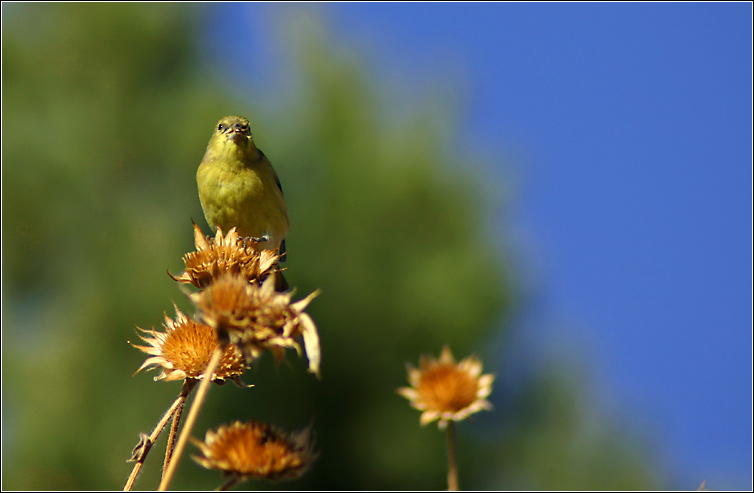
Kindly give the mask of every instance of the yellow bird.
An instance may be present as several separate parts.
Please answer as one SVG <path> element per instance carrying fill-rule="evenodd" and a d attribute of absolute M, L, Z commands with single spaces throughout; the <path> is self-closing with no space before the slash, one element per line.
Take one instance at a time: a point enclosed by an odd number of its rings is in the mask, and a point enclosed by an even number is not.
<path fill-rule="evenodd" d="M 258 242 L 258 249 L 278 250 L 281 256 L 285 253 L 285 237 L 289 228 L 289 218 L 279 179 L 269 160 L 254 144 L 248 119 L 234 115 L 224 117 L 217 123 L 197 172 L 198 193 L 206 221 L 213 231 L 218 225 L 226 232 L 235 226 L 239 235 L 251 238 Z"/>

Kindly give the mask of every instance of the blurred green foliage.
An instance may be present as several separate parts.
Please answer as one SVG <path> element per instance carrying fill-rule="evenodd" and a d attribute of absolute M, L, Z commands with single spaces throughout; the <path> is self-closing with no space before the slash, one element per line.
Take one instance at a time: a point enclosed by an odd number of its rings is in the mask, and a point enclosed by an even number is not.
<path fill-rule="evenodd" d="M 453 116 L 439 97 L 404 109 L 406 116 L 398 121 L 381 111 L 382 96 L 357 54 L 336 48 L 316 19 L 293 20 L 294 28 L 280 29 L 299 79 L 295 92 L 273 112 L 254 105 L 266 95 L 234 96 L 227 79 L 198 55 L 204 6 L 192 4 L 27 4 L 3 5 L 2 211 L 3 489 L 120 489 L 132 466 L 125 462 L 141 431 L 148 432 L 179 391 L 180 383 L 153 383 L 150 374 L 132 375 L 145 356 L 125 343 L 135 339 L 135 327 L 159 326 L 164 311 L 172 316 L 171 299 L 189 314 L 192 308 L 165 271 L 182 272 L 181 255 L 193 249 L 191 218 L 206 229 L 196 192 L 195 173 L 215 121 L 227 113 L 249 116 L 258 143 L 275 164 L 288 200 L 292 222 L 287 275 L 299 298 L 320 287 L 323 293 L 307 309 L 319 327 L 323 353 L 321 382 L 305 372 L 306 361 L 291 354 L 279 368 L 266 356 L 243 379 L 257 386 L 249 391 L 230 385 L 212 388 L 193 436 L 231 420 L 263 419 L 293 430 L 313 423 L 320 457 L 309 473 L 295 483 L 244 483 L 240 488 L 351 489 L 445 489 L 444 435 L 433 426 L 419 427 L 419 415 L 394 390 L 406 383 L 405 364 L 448 343 L 460 359 L 486 342 L 514 307 L 515 282 L 504 267 L 506 255 L 485 230 L 491 203 L 470 172 L 474 159 L 454 147 Z M 459 427 L 462 488 L 645 489 L 655 485 L 649 464 L 618 431 L 585 420 L 577 383 L 562 377 L 563 368 L 545 369 L 494 411 Z M 183 457 L 173 489 L 212 489 L 221 478 Z M 155 446 L 136 487 L 153 490 L 158 482 L 164 436 Z M 485 372 L 498 365 L 488 350 Z"/>

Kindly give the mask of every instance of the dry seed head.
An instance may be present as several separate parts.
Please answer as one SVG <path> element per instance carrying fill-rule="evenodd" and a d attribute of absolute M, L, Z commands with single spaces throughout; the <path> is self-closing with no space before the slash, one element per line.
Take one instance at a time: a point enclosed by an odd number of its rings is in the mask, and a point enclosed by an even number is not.
<path fill-rule="evenodd" d="M 189 378 L 201 379 L 213 354 L 219 344 L 214 330 L 208 325 L 189 319 L 175 306 L 176 316 L 174 321 L 165 314 L 164 332 L 153 330 L 138 329 L 145 335 L 137 334 L 148 346 L 131 345 L 150 355 L 136 372 L 146 368 L 161 367 L 162 371 L 155 379 L 169 381 Z M 227 345 L 218 368 L 212 376 L 212 380 L 221 383 L 228 379 L 240 384 L 238 377 L 249 367 L 237 345 Z"/>
<path fill-rule="evenodd" d="M 486 399 L 492 391 L 493 374 L 481 375 L 482 369 L 481 361 L 473 357 L 469 357 L 456 364 L 448 346 L 444 346 L 439 359 L 424 356 L 420 357 L 420 368 L 416 369 L 408 365 L 408 378 L 411 386 L 398 389 L 399 394 L 409 399 L 411 406 L 423 412 L 419 421 L 423 426 L 439 418 L 439 428 L 444 428 L 450 420 L 459 421 L 478 411 L 492 409 L 491 405 Z"/>
<path fill-rule="evenodd" d="M 229 425 L 222 425 L 216 431 L 208 430 L 204 441 L 191 439 L 200 449 L 201 455 L 193 457 L 197 462 L 208 469 L 220 470 L 226 474 L 239 476 L 245 479 L 252 478 L 264 478 L 270 480 L 292 479 L 301 476 L 309 467 L 315 458 L 309 428 L 293 433 L 286 433 L 268 424 L 255 422 L 243 423 L 237 421 Z"/>
<path fill-rule="evenodd" d="M 219 338 L 237 344 L 247 356 L 255 358 L 265 349 L 270 349 L 278 360 L 286 348 L 293 348 L 300 353 L 300 347 L 296 339 L 302 336 L 309 364 L 309 370 L 315 374 L 319 373 L 320 354 L 319 339 L 316 327 L 310 316 L 303 311 L 310 301 L 317 295 L 318 291 L 295 303 L 291 303 L 292 292 L 281 293 L 275 291 L 275 279 L 271 276 L 262 285 L 250 283 L 241 275 L 225 274 L 217 279 L 204 290 L 189 295 L 199 310 L 203 321 L 217 331 Z"/>
<path fill-rule="evenodd" d="M 184 273 L 176 277 L 169 274 L 174 280 L 184 283 L 189 283 L 201 289 L 205 288 L 215 279 L 228 272 L 241 275 L 249 281 L 261 282 L 271 274 L 280 271 L 278 267 L 279 256 L 274 250 L 265 250 L 257 251 L 255 243 L 246 238 L 239 236 L 235 227 L 230 229 L 224 237 L 222 229 L 218 227 L 214 238 L 204 236 L 198 225 L 194 224 L 194 238 L 196 251 L 185 254 L 183 260 L 186 267 Z"/>

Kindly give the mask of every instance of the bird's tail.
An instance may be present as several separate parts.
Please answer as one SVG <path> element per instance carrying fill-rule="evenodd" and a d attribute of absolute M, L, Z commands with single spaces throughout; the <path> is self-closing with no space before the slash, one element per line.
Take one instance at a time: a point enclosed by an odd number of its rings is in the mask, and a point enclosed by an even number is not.
<path fill-rule="evenodd" d="M 284 276 L 282 271 L 278 271 L 272 274 L 276 276 L 275 283 L 275 290 L 278 292 L 286 292 L 290 290 L 290 287 L 285 277 Z"/>

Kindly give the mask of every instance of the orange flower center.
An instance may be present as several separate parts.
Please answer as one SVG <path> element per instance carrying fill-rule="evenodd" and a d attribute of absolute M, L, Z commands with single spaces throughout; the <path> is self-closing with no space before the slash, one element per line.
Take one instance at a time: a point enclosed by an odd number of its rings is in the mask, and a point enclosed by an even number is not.
<path fill-rule="evenodd" d="M 175 330 L 170 331 L 161 347 L 162 358 L 170 364 L 171 368 L 183 371 L 188 377 L 197 378 L 204 373 L 214 351 L 218 344 L 214 329 L 204 324 L 199 324 L 191 320 L 185 320 L 175 325 Z M 228 345 L 223 354 L 220 365 L 216 371 L 217 378 L 232 378 L 240 375 L 247 368 L 242 356 L 235 345 Z"/>
<path fill-rule="evenodd" d="M 234 428 L 227 430 L 221 440 L 214 443 L 211 454 L 212 460 L 225 465 L 227 469 L 244 474 L 250 474 L 263 477 L 273 478 L 289 470 L 299 468 L 304 464 L 302 456 L 289 445 L 286 441 L 264 426 L 255 426 L 251 427 Z"/>
<path fill-rule="evenodd" d="M 428 409 L 441 412 L 457 412 L 473 404 L 477 398 L 478 390 L 478 384 L 477 380 L 464 371 L 460 370 L 456 365 L 448 364 L 440 364 L 423 371 L 417 388 L 418 392 Z"/>

